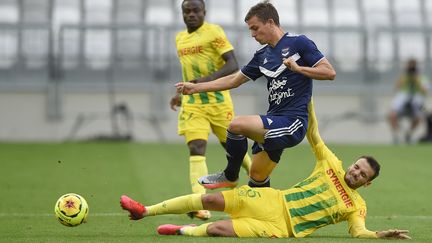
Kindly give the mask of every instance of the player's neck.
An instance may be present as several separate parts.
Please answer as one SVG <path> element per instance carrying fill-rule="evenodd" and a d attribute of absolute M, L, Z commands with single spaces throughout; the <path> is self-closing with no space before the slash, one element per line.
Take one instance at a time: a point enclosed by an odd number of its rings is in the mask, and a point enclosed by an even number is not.
<path fill-rule="evenodd" d="M 275 47 L 280 40 L 284 35 L 285 34 L 283 30 L 281 29 L 283 28 L 278 27 L 274 29 L 274 32 L 272 40 L 269 43 L 269 44 L 271 47 Z"/>
<path fill-rule="evenodd" d="M 202 23 L 201 25 L 197 27 L 193 26 L 195 27 L 187 27 L 187 31 L 189 34 L 196 31 L 204 25 Z"/>

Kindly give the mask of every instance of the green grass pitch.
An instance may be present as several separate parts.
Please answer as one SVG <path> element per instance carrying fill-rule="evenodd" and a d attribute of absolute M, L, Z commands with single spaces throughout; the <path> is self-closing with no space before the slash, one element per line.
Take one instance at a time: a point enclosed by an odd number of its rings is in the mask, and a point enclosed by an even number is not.
<path fill-rule="evenodd" d="M 152 204 L 168 198 L 190 193 L 188 173 L 188 154 L 186 144 L 101 143 L 83 142 L 58 144 L 44 143 L 0 143 L 0 242 L 222 242 L 265 242 L 269 239 L 244 239 L 196 238 L 177 236 L 158 236 L 155 229 L 159 224 L 167 223 L 184 224 L 201 222 L 189 219 L 186 215 L 175 215 L 152 217 L 139 221 L 129 221 L 126 214 L 119 206 L 119 195 L 126 194 L 147 204 Z M 399 146 L 371 145 L 328 145 L 348 167 L 356 157 L 365 154 L 374 155 L 382 164 L 382 173 L 369 188 L 361 188 L 360 192 L 368 203 L 367 227 L 372 230 L 381 230 L 393 228 L 409 229 L 414 242 L 431 242 L 432 211 L 431 207 L 432 145 Z M 280 163 L 272 175 L 272 186 L 276 188 L 287 188 L 309 175 L 314 165 L 314 159 L 308 144 L 302 144 L 294 148 L 286 150 Z M 88 223 L 72 228 L 65 227 L 56 221 L 53 211 L 54 205 L 59 196 L 69 192 L 75 192 L 85 197 L 90 207 Z M 352 239 L 348 233 L 346 222 L 320 229 L 305 239 L 276 239 L 276 241 L 315 242 L 371 242 L 371 240 Z M 207 150 L 209 171 L 214 172 L 224 168 L 225 164 L 224 152 L 218 144 L 210 144 Z M 214 213 L 212 220 L 228 218 L 224 213 Z M 245 173 L 241 173 L 241 183 L 247 183 Z"/>

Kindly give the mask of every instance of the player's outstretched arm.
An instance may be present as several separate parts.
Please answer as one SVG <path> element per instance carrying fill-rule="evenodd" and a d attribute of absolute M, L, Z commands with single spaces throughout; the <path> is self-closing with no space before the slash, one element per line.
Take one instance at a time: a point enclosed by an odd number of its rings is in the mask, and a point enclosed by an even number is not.
<path fill-rule="evenodd" d="M 318 124 L 318 122 L 315 113 L 313 100 L 312 98 L 310 102 L 308 105 L 308 117 L 309 115 L 307 133 L 306 135 L 309 142 L 312 147 L 315 148 L 318 144 L 323 143 L 322 139 L 319 133 Z"/>
<path fill-rule="evenodd" d="M 408 235 L 408 230 L 393 229 L 382 231 L 372 231 L 367 229 L 365 225 L 365 220 L 366 210 L 364 209 L 351 214 L 348 218 L 348 225 L 350 234 L 354 237 L 359 238 L 370 238 L 393 239 L 412 239 Z"/>
<path fill-rule="evenodd" d="M 391 230 L 379 231 L 377 232 L 377 236 L 378 238 L 387 239 L 411 239 L 410 235 L 409 237 L 408 235 L 409 231 L 408 230 L 390 229 Z"/>
<path fill-rule="evenodd" d="M 194 84 L 189 82 L 180 82 L 175 85 L 177 92 L 187 95 L 202 92 L 220 91 L 224 90 L 228 90 L 239 86 L 249 80 L 249 79 L 240 72 L 236 72 L 236 73 L 208 82 Z"/>

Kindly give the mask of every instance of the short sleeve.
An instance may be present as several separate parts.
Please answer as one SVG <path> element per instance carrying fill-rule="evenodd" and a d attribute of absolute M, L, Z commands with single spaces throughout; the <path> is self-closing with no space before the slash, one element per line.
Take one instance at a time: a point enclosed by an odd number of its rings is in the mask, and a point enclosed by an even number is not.
<path fill-rule="evenodd" d="M 300 35 L 296 41 L 299 48 L 300 53 L 299 53 L 302 58 L 306 64 L 310 67 L 312 67 L 316 65 L 320 60 L 324 58 L 324 56 L 318 49 L 315 43 L 304 35 Z"/>
<path fill-rule="evenodd" d="M 251 80 L 255 80 L 259 78 L 263 75 L 259 68 L 259 62 L 260 64 L 259 57 L 257 54 L 259 52 L 257 52 L 247 65 L 246 65 L 240 69 L 241 73 Z"/>
<path fill-rule="evenodd" d="M 212 31 L 213 36 L 211 42 L 212 47 L 217 51 L 219 55 L 223 55 L 225 53 L 234 49 L 232 45 L 229 41 L 225 34 L 224 30 L 219 26 L 216 26 Z"/>

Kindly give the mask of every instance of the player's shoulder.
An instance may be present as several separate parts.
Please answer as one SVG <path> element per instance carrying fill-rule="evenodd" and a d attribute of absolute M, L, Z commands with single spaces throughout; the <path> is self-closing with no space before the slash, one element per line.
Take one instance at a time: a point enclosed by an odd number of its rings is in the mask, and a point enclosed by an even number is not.
<path fill-rule="evenodd" d="M 266 44 L 264 45 L 259 47 L 256 51 L 255 55 L 259 54 L 264 53 L 269 46 L 270 45 Z"/>
<path fill-rule="evenodd" d="M 187 29 L 185 29 L 178 31 L 176 34 L 176 40 L 180 39 L 187 35 L 188 35 Z"/>
<path fill-rule="evenodd" d="M 288 32 L 286 34 L 285 32 L 285 37 L 290 39 L 294 39 L 299 37 L 301 36 L 305 36 L 303 35 L 294 33 Z"/>
<path fill-rule="evenodd" d="M 311 41 L 311 39 L 306 36 L 307 35 L 301 34 L 288 33 L 285 35 L 287 39 L 293 41 L 295 43 L 299 44 Z"/>
<path fill-rule="evenodd" d="M 222 26 L 221 26 L 217 24 L 206 22 L 204 22 L 201 28 L 202 30 L 209 31 L 223 31 L 223 30 Z"/>

